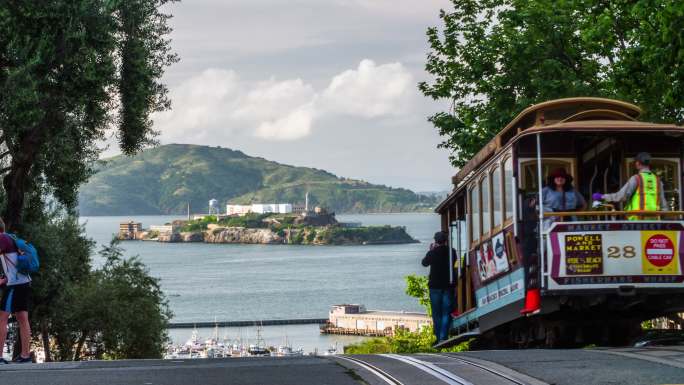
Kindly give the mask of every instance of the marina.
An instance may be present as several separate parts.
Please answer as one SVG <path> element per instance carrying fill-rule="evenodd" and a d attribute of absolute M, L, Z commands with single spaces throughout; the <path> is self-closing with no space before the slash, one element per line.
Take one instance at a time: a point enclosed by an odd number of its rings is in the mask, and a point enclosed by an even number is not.
<path fill-rule="evenodd" d="M 311 336 L 316 330 L 315 326 L 301 324 L 299 332 L 296 329 L 291 337 L 287 332 L 293 332 L 291 328 L 260 326 L 245 328 L 196 328 L 191 331 L 189 338 L 183 341 L 181 337 L 188 334 L 179 331 L 170 332 L 173 341 L 166 347 L 164 358 L 169 359 L 229 358 L 250 357 L 288 357 L 308 355 L 329 355 L 342 353 L 344 345 L 360 341 L 359 336 L 354 339 L 344 338 L 329 338 L 329 344 L 311 345 L 312 340 Z M 209 338 L 204 338 L 205 333 L 209 333 Z"/>

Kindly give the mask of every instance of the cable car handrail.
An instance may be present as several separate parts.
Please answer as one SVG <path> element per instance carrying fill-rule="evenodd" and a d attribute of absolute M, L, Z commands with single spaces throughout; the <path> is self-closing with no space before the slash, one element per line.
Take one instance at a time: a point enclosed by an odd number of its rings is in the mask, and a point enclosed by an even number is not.
<path fill-rule="evenodd" d="M 619 215 L 632 216 L 684 216 L 684 211 L 573 211 L 571 212 L 545 212 L 543 217 L 559 217 L 582 216 L 615 216 Z"/>

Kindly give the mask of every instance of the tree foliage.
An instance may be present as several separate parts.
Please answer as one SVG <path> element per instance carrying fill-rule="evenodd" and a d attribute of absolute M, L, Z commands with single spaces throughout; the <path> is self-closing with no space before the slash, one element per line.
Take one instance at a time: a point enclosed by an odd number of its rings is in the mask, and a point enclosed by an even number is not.
<path fill-rule="evenodd" d="M 34 278 L 34 310 L 31 317 L 35 332 L 40 334 L 49 359 L 64 361 L 81 359 L 87 355 L 93 358 L 160 358 L 167 339 L 166 331 L 171 314 L 165 297 L 160 288 L 158 280 L 150 276 L 144 265 L 136 258 L 125 258 L 116 240 L 99 253 L 105 261 L 100 269 L 90 270 L 93 243 L 84 237 L 83 229 L 72 216 L 53 219 L 42 226 L 39 234 L 50 234 L 33 240 L 41 253 L 41 270 Z"/>
<path fill-rule="evenodd" d="M 456 166 L 462 166 L 489 140 L 522 110 L 532 104 L 555 98 L 582 96 L 610 97 L 636 103 L 644 109 L 644 119 L 680 123 L 684 122 L 684 28 L 684 3 L 674 0 L 604 1 L 600 0 L 452 0 L 453 9 L 440 12 L 443 28 L 429 28 L 427 35 L 431 50 L 427 58 L 426 71 L 434 77 L 432 81 L 419 83 L 419 88 L 427 97 L 449 102 L 450 108 L 429 118 L 445 140 L 438 146 L 452 150 L 451 161 Z"/>
<path fill-rule="evenodd" d="M 170 52 L 168 18 L 159 8 L 172 0 L 71 0 L 31 2 L 8 0 L 0 3 L 0 128 L 3 185 L 6 198 L 3 217 L 11 229 L 21 225 L 26 196 L 41 188 L 68 209 L 75 209 L 78 188 L 92 173 L 92 165 L 100 153 L 98 142 L 104 140 L 112 127 L 124 154 L 132 154 L 153 141 L 154 137 L 149 114 L 168 108 L 167 89 L 160 81 L 165 67 L 178 59 Z"/>
<path fill-rule="evenodd" d="M 414 274 L 406 276 L 407 287 L 406 288 L 406 294 L 417 299 L 420 304 L 426 309 L 426 313 L 431 317 L 431 304 L 429 296 L 428 277 L 425 276 L 413 275 Z"/>

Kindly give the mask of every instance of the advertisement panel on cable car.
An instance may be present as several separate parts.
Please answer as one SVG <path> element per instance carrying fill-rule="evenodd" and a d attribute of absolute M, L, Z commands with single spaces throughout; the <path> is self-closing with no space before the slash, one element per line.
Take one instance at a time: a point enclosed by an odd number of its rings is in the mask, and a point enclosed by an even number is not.
<path fill-rule="evenodd" d="M 480 280 L 482 283 L 509 270 L 509 263 L 505 245 L 504 232 L 501 232 L 490 240 L 483 243 L 477 251 L 477 264 Z"/>
<path fill-rule="evenodd" d="M 547 260 L 550 271 L 549 290 L 559 289 L 566 290 L 596 288 L 617 288 L 627 285 L 638 287 L 681 287 L 684 280 L 682 269 L 684 262 L 684 226 L 678 222 L 641 222 L 627 221 L 625 222 L 577 222 L 555 223 L 548 233 L 547 244 Z"/>

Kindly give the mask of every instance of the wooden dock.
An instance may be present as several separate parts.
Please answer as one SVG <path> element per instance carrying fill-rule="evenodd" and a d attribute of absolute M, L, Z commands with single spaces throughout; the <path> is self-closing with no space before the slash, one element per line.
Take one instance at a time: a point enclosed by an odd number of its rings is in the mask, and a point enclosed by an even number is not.
<path fill-rule="evenodd" d="M 235 327 L 256 326 L 260 325 L 264 326 L 285 325 L 294 325 L 315 324 L 324 325 L 329 319 L 321 318 L 309 318 L 307 319 L 278 319 L 268 320 L 246 321 L 226 321 L 204 322 L 184 322 L 170 323 L 168 327 L 170 329 L 195 328 L 229 327 Z"/>
<path fill-rule="evenodd" d="M 393 334 L 392 329 L 382 330 L 382 331 L 370 329 L 371 328 L 363 329 L 357 329 L 337 327 L 331 324 L 327 324 L 323 326 L 322 325 L 320 330 L 322 334 L 352 335 L 372 337 L 379 337 L 392 336 Z"/>

